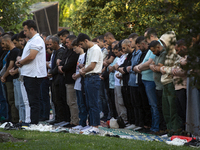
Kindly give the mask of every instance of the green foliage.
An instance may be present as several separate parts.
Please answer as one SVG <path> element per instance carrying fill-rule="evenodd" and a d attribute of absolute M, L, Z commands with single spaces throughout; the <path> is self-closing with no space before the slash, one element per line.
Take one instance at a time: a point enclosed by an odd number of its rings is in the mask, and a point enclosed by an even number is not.
<path fill-rule="evenodd" d="M 1 0 L 0 7 L 0 25 L 3 27 L 5 31 L 11 31 L 18 32 L 22 27 L 21 23 L 26 19 L 27 19 L 28 3 L 26 0 Z"/>

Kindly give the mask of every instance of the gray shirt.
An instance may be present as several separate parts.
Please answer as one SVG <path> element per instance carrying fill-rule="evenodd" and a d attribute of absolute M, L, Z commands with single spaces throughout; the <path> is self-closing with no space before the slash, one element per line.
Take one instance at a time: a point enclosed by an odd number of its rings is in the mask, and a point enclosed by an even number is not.
<path fill-rule="evenodd" d="M 156 85 L 156 90 L 162 90 L 163 88 L 163 84 L 161 83 L 161 79 L 162 73 L 160 72 L 153 72 L 153 75 L 154 81 Z M 167 53 L 165 49 L 163 49 L 160 54 L 160 55 L 155 57 L 155 65 L 158 65 L 158 63 L 164 64 L 166 56 Z"/>

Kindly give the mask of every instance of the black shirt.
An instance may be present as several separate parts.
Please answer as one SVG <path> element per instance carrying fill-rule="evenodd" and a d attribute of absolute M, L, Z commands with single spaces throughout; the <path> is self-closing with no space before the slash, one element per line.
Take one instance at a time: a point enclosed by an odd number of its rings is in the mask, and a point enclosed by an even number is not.
<path fill-rule="evenodd" d="M 17 48 L 13 48 L 8 55 L 6 59 L 6 69 L 7 69 L 10 63 L 10 61 L 14 61 L 15 64 L 16 60 L 16 59 L 20 50 Z M 6 82 L 12 82 L 12 80 L 18 78 L 19 76 L 19 74 L 14 74 L 16 75 L 12 76 L 9 74 L 6 78 Z"/>
<path fill-rule="evenodd" d="M 124 67 L 123 71 L 126 73 L 122 75 L 123 82 L 123 86 L 128 86 L 129 76 L 129 74 L 126 69 L 127 66 L 131 66 L 131 63 L 132 55 L 134 51 L 130 52 L 132 53 L 129 53 L 123 64 L 118 67 Z"/>

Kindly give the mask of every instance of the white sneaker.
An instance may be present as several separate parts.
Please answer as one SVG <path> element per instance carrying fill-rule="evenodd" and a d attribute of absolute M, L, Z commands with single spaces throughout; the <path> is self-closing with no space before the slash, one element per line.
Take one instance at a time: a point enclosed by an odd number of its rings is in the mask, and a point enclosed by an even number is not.
<path fill-rule="evenodd" d="M 104 114 L 101 110 L 100 115 L 100 119 L 104 117 Z"/>
<path fill-rule="evenodd" d="M 95 127 L 91 127 L 90 129 L 82 133 L 85 135 L 94 134 L 99 134 L 99 129 Z"/>
<path fill-rule="evenodd" d="M 78 125 L 74 127 L 71 128 L 74 130 L 82 130 L 84 128 L 80 125 Z"/>
<path fill-rule="evenodd" d="M 83 128 L 80 132 L 80 134 L 87 134 L 85 135 L 89 134 L 89 130 L 93 128 L 91 126 L 87 126 Z"/>
<path fill-rule="evenodd" d="M 134 131 L 142 129 L 142 127 L 137 127 L 137 126 L 133 129 Z"/>
<path fill-rule="evenodd" d="M 59 127 L 55 129 L 50 131 L 50 132 L 54 133 L 63 132 L 67 132 L 67 130 L 65 128 Z"/>
<path fill-rule="evenodd" d="M 129 126 L 125 127 L 125 129 L 133 129 L 137 127 L 133 124 L 132 124 Z"/>

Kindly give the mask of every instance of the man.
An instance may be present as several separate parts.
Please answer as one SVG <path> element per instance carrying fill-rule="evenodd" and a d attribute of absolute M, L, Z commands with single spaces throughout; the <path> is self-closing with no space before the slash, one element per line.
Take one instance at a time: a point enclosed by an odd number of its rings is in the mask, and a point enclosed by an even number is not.
<path fill-rule="evenodd" d="M 138 81 L 138 73 L 136 73 L 131 69 L 139 63 L 140 57 L 142 53 L 141 49 L 140 51 L 137 45 L 141 43 L 139 42 L 144 38 L 141 36 L 136 39 L 135 43 L 134 43 L 127 39 L 127 40 L 123 42 L 123 46 L 125 46 L 127 50 L 128 49 L 135 48 L 135 49 L 132 56 L 131 62 L 131 66 L 129 66 L 128 65 L 127 70 L 129 73 L 129 80 L 128 84 L 130 87 L 130 98 L 131 104 L 134 109 L 135 125 L 136 128 L 133 129 L 139 129 L 144 126 L 144 116 L 142 104 L 142 99 L 140 94 L 137 79 Z M 137 44 L 136 42 L 137 40 Z M 143 94 L 145 94 L 144 92 Z"/>
<path fill-rule="evenodd" d="M 3 90 L 4 86 L 1 81 L 0 79 L 0 106 L 1 104 L 0 111 L 0 117 L 2 117 L 2 121 L 4 117 L 6 119 L 8 115 L 7 105 L 6 98 L 5 96 L 4 98 Z M 3 67 L 3 60 L 5 56 L 7 53 L 7 51 L 4 51 L 1 46 L 1 36 L 4 32 L 4 30 L 0 25 L 0 71 Z"/>
<path fill-rule="evenodd" d="M 19 53 L 19 49 L 15 47 L 14 43 L 11 40 L 11 36 L 9 35 L 4 35 L 1 40 L 2 40 L 1 45 L 4 50 L 10 50 L 10 52 L 7 57 L 6 62 L 6 71 L 1 78 L 1 82 L 5 83 L 7 91 L 7 99 L 9 106 L 10 104 L 11 118 L 13 123 L 18 123 L 19 121 L 19 112 L 16 108 L 15 105 L 14 92 L 13 79 L 19 78 L 18 77 L 18 75 L 11 76 L 9 73 L 9 70 L 13 68 L 18 54 Z M 22 119 L 21 117 L 20 119 Z"/>
<path fill-rule="evenodd" d="M 91 132 L 99 133 L 98 125 L 100 124 L 100 119 L 98 103 L 98 98 L 97 98 L 99 94 L 100 79 L 99 75 L 101 72 L 102 67 L 103 63 L 103 59 L 101 50 L 98 45 L 95 45 L 90 39 L 88 35 L 81 33 L 78 36 L 77 41 L 80 45 L 82 48 L 87 49 L 86 63 L 84 67 L 79 71 L 81 75 L 84 75 L 85 77 L 85 81 L 84 79 L 85 85 L 86 105 L 88 108 L 90 118 L 89 123 L 92 128 L 88 131 Z"/>
<path fill-rule="evenodd" d="M 18 67 L 14 66 L 16 67 L 13 67 L 10 71 L 9 69 L 10 76 L 11 74 L 14 78 L 14 76 L 18 76 L 18 78 L 14 79 L 13 80 L 14 90 L 15 104 L 16 108 L 19 110 L 19 122 L 24 123 L 25 123 L 25 107 L 22 95 L 21 88 L 20 79 L 18 69 Z M 20 43 L 19 45 L 18 37 L 18 34 L 15 34 L 11 39 L 13 42 L 16 48 L 19 48 L 17 49 L 21 50 L 23 47 Z M 18 56 L 20 52 L 20 51 L 19 51 L 17 55 Z"/>
<path fill-rule="evenodd" d="M 66 42 L 66 39 L 69 35 L 69 31 L 65 29 L 62 30 L 56 34 L 59 36 L 59 37 L 62 44 L 62 46 L 64 46 L 65 48 L 66 44 L 65 46 Z"/>
<path fill-rule="evenodd" d="M 131 104 L 130 93 L 130 87 L 128 85 L 129 78 L 129 74 L 126 68 L 126 67 L 131 65 L 132 54 L 133 54 L 134 49 L 132 47 L 129 49 L 128 50 L 125 43 L 123 46 L 122 44 L 122 51 L 127 54 L 128 54 L 124 62 L 119 66 L 118 70 L 121 74 L 122 73 L 123 86 L 121 88 L 124 104 L 127 110 L 127 118 L 129 126 L 127 126 L 127 129 L 134 129 L 135 127 L 134 109 Z M 135 32 L 131 38 L 134 40 L 136 40 L 138 36 Z"/>
<path fill-rule="evenodd" d="M 149 67 L 153 71 L 153 75 L 154 81 L 156 85 L 156 93 L 158 104 L 158 108 L 160 116 L 160 124 L 159 129 L 160 127 L 160 132 L 166 130 L 166 125 L 163 117 L 162 108 L 162 98 L 163 86 L 161 82 L 161 78 L 162 72 L 161 74 L 160 69 L 164 64 L 165 58 L 167 53 L 163 46 L 162 46 L 158 40 L 153 40 L 149 45 L 150 50 L 152 51 L 155 56 L 155 61 L 152 62 Z"/>
<path fill-rule="evenodd" d="M 76 71 L 77 59 L 78 61 L 79 54 L 76 54 L 73 50 L 73 48 L 71 44 L 74 39 L 76 39 L 76 36 L 74 35 L 69 35 L 66 39 L 66 46 L 68 49 L 66 55 L 67 56 L 65 60 L 61 62 L 59 67 L 58 68 L 61 73 L 64 73 L 65 79 L 65 83 L 67 95 L 67 103 L 69 107 L 71 115 L 71 121 L 69 125 L 66 127 L 73 127 L 79 124 L 78 108 L 76 96 L 76 92 L 74 88 L 75 81 L 74 80 L 72 77 L 72 76 Z"/>
<path fill-rule="evenodd" d="M 152 134 L 154 134 L 158 132 L 159 130 L 159 113 L 157 105 L 157 101 L 155 87 L 155 83 L 153 77 L 153 71 L 149 69 L 149 64 L 151 64 L 155 57 L 155 55 L 149 50 L 146 55 L 144 59 L 141 64 L 140 64 L 136 66 L 136 70 L 139 74 L 141 71 L 142 77 L 142 81 L 145 87 L 146 92 L 149 102 L 150 105 L 152 110 L 152 122 L 151 129 L 150 129 Z M 140 45 L 141 45 L 140 49 L 148 49 L 148 43 L 144 40 L 143 40 Z"/>
<path fill-rule="evenodd" d="M 27 92 L 30 108 L 31 106 L 31 124 L 38 124 L 40 115 L 40 89 L 40 85 L 43 79 L 43 78 L 47 76 L 46 63 L 46 55 L 45 44 L 43 40 L 37 32 L 37 29 L 35 21 L 31 20 L 25 20 L 27 21 L 23 22 L 24 33 L 29 40 L 24 48 L 21 60 L 16 61 L 16 65 L 21 68 L 21 73 L 24 77 L 24 84 Z"/>
<path fill-rule="evenodd" d="M 111 82 L 110 81 L 112 81 L 112 75 L 113 73 L 114 83 L 114 98 L 113 98 L 115 103 L 115 107 L 114 108 L 116 107 L 117 115 L 123 119 L 125 123 L 126 121 L 127 123 L 127 111 L 125 105 L 124 107 L 123 95 L 122 97 L 121 86 L 121 80 L 122 79 L 117 77 L 119 76 L 121 77 L 121 73 L 118 71 L 117 70 L 119 66 L 123 63 L 127 56 L 127 53 L 124 53 L 122 49 L 122 44 L 123 40 L 120 40 L 118 44 L 117 43 L 113 49 L 113 51 L 116 57 L 112 64 L 110 64 L 109 69 L 110 73 L 109 76 L 109 83 L 113 83 Z M 112 71 L 113 70 L 116 72 L 112 73 Z M 111 67 L 112 65 L 113 63 L 113 67 Z"/>
<path fill-rule="evenodd" d="M 98 105 L 99 103 L 100 114 L 102 114 L 101 119 L 107 121 L 109 111 L 108 106 L 108 101 L 106 95 L 105 83 L 104 80 L 101 80 L 101 82 L 99 92 L 99 101 Z M 104 37 L 105 36 L 101 35 L 97 37 L 97 44 L 101 49 L 103 56 L 103 60 L 105 60 L 107 56 L 108 52 L 107 50 L 104 46 Z"/>
<path fill-rule="evenodd" d="M 179 131 L 181 127 L 181 118 L 178 116 L 176 104 L 176 95 L 175 88 L 173 82 L 173 78 L 171 74 L 171 71 L 174 64 L 179 58 L 180 60 L 180 56 L 176 54 L 175 46 L 174 42 L 176 42 L 176 36 L 174 32 L 175 31 L 171 31 L 167 32 L 160 37 L 160 39 L 164 44 L 166 49 L 168 50 L 166 56 L 164 64 L 165 65 L 160 68 L 160 72 L 162 73 L 161 80 L 162 85 L 163 83 L 163 89 L 162 106 L 163 114 L 166 124 L 168 131 L 169 129 L 168 136 L 171 136 L 175 134 L 179 134 Z"/>

